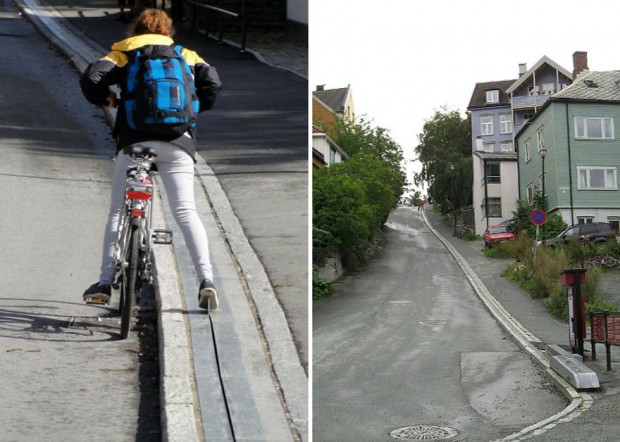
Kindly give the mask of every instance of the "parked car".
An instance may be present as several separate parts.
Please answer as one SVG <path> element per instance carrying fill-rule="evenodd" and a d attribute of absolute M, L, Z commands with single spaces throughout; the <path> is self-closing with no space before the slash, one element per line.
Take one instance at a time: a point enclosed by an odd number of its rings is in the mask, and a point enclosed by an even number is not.
<path fill-rule="evenodd" d="M 544 242 L 547 246 L 554 247 L 558 245 L 567 245 L 573 238 L 582 242 L 601 243 L 614 238 L 616 236 L 614 231 L 608 223 L 602 222 L 594 222 L 592 223 L 580 224 L 572 225 L 567 228 L 556 237 L 548 239 Z"/>
<path fill-rule="evenodd" d="M 483 239 L 485 243 L 488 247 L 491 247 L 502 241 L 511 240 L 515 239 L 515 234 L 510 225 L 500 224 L 488 227 L 483 234 Z"/>

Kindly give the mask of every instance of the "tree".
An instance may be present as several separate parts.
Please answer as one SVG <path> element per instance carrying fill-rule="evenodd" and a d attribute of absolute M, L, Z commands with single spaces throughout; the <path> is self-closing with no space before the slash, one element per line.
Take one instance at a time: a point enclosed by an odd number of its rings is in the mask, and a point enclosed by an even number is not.
<path fill-rule="evenodd" d="M 441 208 L 443 213 L 452 213 L 455 223 L 457 214 L 461 208 L 472 203 L 472 185 L 473 177 L 471 151 L 471 127 L 469 118 L 462 118 L 458 111 L 448 111 L 445 107 L 435 113 L 433 117 L 425 122 L 422 133 L 418 135 L 419 143 L 414 150 L 422 166 L 422 170 L 414 177 L 417 184 L 425 182 L 429 183 L 429 193 Z"/>
<path fill-rule="evenodd" d="M 356 123 L 350 121 L 344 118 L 338 118 L 335 128 L 335 142 L 351 157 L 360 154 L 371 155 L 382 160 L 393 172 L 389 183 L 395 193 L 399 198 L 403 191 L 406 184 L 406 175 L 402 167 L 404 158 L 401 147 L 391 138 L 387 129 L 379 127 L 373 127 L 370 122 L 362 118 Z"/>
<path fill-rule="evenodd" d="M 315 261 L 330 252 L 338 251 L 351 268 L 364 261 L 366 249 L 399 201 L 406 182 L 406 176 L 401 167 L 402 153 L 400 146 L 390 138 L 386 130 L 372 127 L 367 123 L 355 124 L 339 119 L 339 133 L 336 141 L 350 156 L 348 160 L 330 166 L 313 173 L 313 257 Z"/>

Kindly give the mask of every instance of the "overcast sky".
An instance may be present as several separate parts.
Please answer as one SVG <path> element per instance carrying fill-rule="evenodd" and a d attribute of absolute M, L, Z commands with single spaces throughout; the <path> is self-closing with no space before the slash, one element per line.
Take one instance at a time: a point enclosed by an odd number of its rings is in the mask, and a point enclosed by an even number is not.
<path fill-rule="evenodd" d="M 575 51 L 587 51 L 590 70 L 620 70 L 620 2 L 613 0 L 568 1 L 528 0 L 509 2 L 494 0 L 380 0 L 310 0 L 310 86 L 312 90 L 321 83 L 328 89 L 351 86 L 357 117 L 366 116 L 374 125 L 388 129 L 392 138 L 400 144 L 407 159 L 411 161 L 424 123 L 442 106 L 465 113 L 476 82 L 517 79 L 519 63 L 526 63 L 529 70 L 544 54 L 571 72 L 573 68 L 572 55 Z"/>

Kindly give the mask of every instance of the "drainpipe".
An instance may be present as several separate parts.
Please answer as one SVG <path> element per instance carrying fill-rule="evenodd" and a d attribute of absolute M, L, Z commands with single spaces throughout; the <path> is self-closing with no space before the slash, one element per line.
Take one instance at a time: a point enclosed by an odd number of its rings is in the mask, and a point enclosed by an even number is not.
<path fill-rule="evenodd" d="M 517 174 L 518 194 L 518 198 L 521 199 L 521 195 L 520 178 L 519 159 L 518 141 L 514 137 L 514 143 L 515 151 L 517 155 Z"/>
<path fill-rule="evenodd" d="M 483 158 L 484 178 L 484 188 L 485 200 L 484 198 L 485 204 L 485 210 L 486 228 L 488 229 L 489 225 L 488 206 L 488 198 L 487 181 L 488 183 L 487 176 L 487 160 Z"/>
<path fill-rule="evenodd" d="M 568 111 L 569 107 L 569 103 L 565 103 L 566 116 L 567 130 L 568 155 L 569 187 L 570 206 L 571 214 L 571 225 L 575 224 L 574 223 L 574 219 L 573 196 L 572 173 L 571 156 L 571 138 L 569 122 L 569 113 Z"/>

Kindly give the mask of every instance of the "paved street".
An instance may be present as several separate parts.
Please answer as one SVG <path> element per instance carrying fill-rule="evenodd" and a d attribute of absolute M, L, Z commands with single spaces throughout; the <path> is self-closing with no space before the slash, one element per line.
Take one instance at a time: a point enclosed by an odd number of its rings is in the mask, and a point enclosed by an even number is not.
<path fill-rule="evenodd" d="M 17 9 L 6 2 L 1 10 L 3 66 L 0 102 L 4 110 L 0 117 L 0 210 L 2 217 L 0 224 L 0 351 L 1 358 L 0 381 L 0 441 L 62 441 L 105 440 L 123 442 L 137 438 L 158 438 L 159 409 L 156 396 L 140 396 L 141 384 L 139 334 L 134 331 L 126 341 L 117 341 L 119 321 L 112 308 L 85 306 L 80 297 L 86 283 L 97 277 L 103 221 L 107 211 L 105 205 L 110 189 L 110 162 L 104 148 L 110 141 L 101 120 L 74 90 L 75 74 L 26 21 L 18 18 Z"/>
<path fill-rule="evenodd" d="M 348 275 L 336 284 L 337 295 L 314 303 L 313 313 L 314 341 L 313 411 L 314 441 L 391 440 L 389 433 L 402 427 L 417 425 L 446 426 L 458 430 L 459 440 L 481 441 L 509 435 L 563 409 L 567 405 L 539 369 L 516 345 L 485 309 L 450 253 L 427 227 L 418 212 L 409 208 L 398 208 L 387 222 L 385 247 L 362 272 Z"/>

